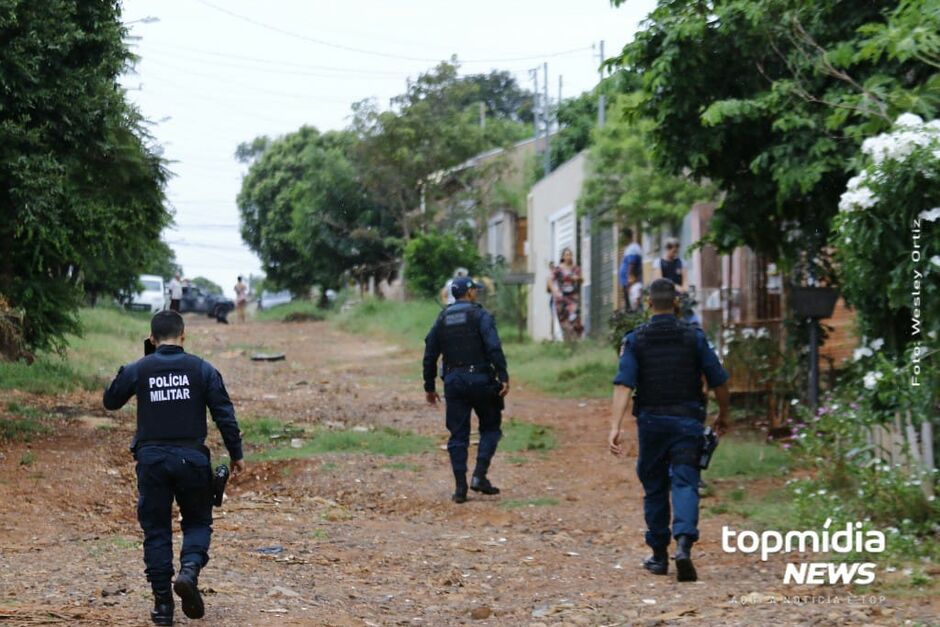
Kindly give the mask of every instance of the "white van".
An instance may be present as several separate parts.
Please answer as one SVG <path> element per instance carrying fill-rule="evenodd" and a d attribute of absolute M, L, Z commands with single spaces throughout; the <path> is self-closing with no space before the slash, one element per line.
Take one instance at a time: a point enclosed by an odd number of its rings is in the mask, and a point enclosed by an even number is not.
<path fill-rule="evenodd" d="M 153 313 L 163 310 L 165 307 L 165 294 L 164 281 L 162 277 L 155 275 L 140 275 L 139 281 L 143 289 L 139 293 L 133 294 L 127 305 L 127 309 L 146 311 Z"/>

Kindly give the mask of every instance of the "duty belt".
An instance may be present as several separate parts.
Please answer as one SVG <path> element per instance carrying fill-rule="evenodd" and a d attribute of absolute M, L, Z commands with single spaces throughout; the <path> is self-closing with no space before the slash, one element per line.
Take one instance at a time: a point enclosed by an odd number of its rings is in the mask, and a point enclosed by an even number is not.
<path fill-rule="evenodd" d="M 685 417 L 695 418 L 700 420 L 704 420 L 704 412 L 702 409 L 680 404 L 666 405 L 647 406 L 641 405 L 638 410 L 641 412 L 657 415 Z"/>
<path fill-rule="evenodd" d="M 492 367 L 488 364 L 482 364 L 478 365 L 474 365 L 445 367 L 445 374 L 449 374 L 454 372 L 463 373 L 484 373 L 488 374 L 492 373 Z"/>
<path fill-rule="evenodd" d="M 208 449 L 203 442 L 195 439 L 152 439 L 148 440 L 142 440 L 135 443 L 132 451 L 141 448 L 149 446 L 173 446 L 190 449 L 201 452 L 208 455 L 209 453 Z"/>

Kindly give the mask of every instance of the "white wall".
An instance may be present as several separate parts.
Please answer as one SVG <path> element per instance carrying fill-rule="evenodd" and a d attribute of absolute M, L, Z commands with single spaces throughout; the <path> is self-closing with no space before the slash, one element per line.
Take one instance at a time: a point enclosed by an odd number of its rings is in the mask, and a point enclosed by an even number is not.
<path fill-rule="evenodd" d="M 546 286 L 549 276 L 548 261 L 558 261 L 553 240 L 551 222 L 552 217 L 560 217 L 564 209 L 569 208 L 573 211 L 585 178 L 586 152 L 582 152 L 564 164 L 533 187 L 528 195 L 528 272 L 534 273 L 534 283 L 529 295 L 528 312 L 528 333 L 533 340 L 552 340 L 552 318 Z M 578 238 L 574 237 L 571 245 L 577 257 Z"/>

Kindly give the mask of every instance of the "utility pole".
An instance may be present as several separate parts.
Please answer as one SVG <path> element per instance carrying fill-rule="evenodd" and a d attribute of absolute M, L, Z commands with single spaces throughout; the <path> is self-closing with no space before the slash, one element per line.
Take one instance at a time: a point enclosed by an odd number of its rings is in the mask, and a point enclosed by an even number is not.
<path fill-rule="evenodd" d="M 550 137 L 550 130 L 551 124 L 549 112 L 549 106 L 550 102 L 548 88 L 548 70 L 547 61 L 543 65 L 543 87 L 544 91 L 543 108 L 543 119 L 545 130 L 545 149 L 543 159 L 544 175 L 548 176 L 551 170 Z"/>
<path fill-rule="evenodd" d="M 536 151 L 538 152 L 539 148 L 539 144 L 538 140 L 540 136 L 541 127 L 540 122 L 541 111 L 539 103 L 540 99 L 538 76 L 538 68 L 536 67 L 529 70 L 529 74 L 533 81 L 533 106 L 534 128 L 536 143 Z M 543 150 L 546 152 L 548 151 L 548 138 L 546 134 Z"/>
<path fill-rule="evenodd" d="M 605 42 L 601 39 L 599 46 L 599 65 L 598 69 L 599 75 L 599 85 L 598 89 L 599 93 L 598 102 L 598 126 L 602 128 L 605 124 L 606 111 L 606 100 L 605 96 L 601 91 L 600 82 L 602 82 L 604 77 L 603 64 L 605 60 L 604 47 Z"/>
<path fill-rule="evenodd" d="M 557 95 L 559 107 L 561 105 L 562 99 L 563 80 L 563 76 L 560 74 L 558 78 L 558 97 Z"/>
<path fill-rule="evenodd" d="M 480 128 L 485 130 L 486 122 L 486 104 L 484 101 L 480 101 L 479 106 L 479 118 Z"/>

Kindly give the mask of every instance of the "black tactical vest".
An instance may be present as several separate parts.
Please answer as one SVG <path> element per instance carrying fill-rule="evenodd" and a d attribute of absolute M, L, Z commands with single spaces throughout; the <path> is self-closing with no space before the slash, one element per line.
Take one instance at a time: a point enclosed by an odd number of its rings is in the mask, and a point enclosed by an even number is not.
<path fill-rule="evenodd" d="M 137 390 L 137 431 L 134 443 L 149 441 L 193 441 L 201 444 L 207 436 L 206 405 L 206 383 L 202 377 L 202 359 L 185 353 L 163 354 L 158 353 L 144 358 L 139 363 Z"/>
<path fill-rule="evenodd" d="M 653 320 L 638 327 L 634 334 L 635 344 L 634 351 L 639 367 L 636 396 L 634 407 L 637 412 L 657 408 L 670 408 L 669 414 L 684 415 L 675 407 L 691 403 L 704 404 L 702 389 L 702 372 L 698 357 L 695 328 L 670 316 Z"/>
<path fill-rule="evenodd" d="M 677 285 L 681 285 L 681 259 L 677 257 L 677 258 L 671 261 L 665 258 L 660 258 L 660 268 L 662 277 L 670 280 Z"/>
<path fill-rule="evenodd" d="M 482 309 L 481 305 L 458 303 L 450 306 L 441 313 L 438 320 L 438 335 L 442 351 L 445 374 L 449 369 L 470 366 L 484 366 L 488 364 L 485 348 L 480 330 L 480 316 Z"/>

